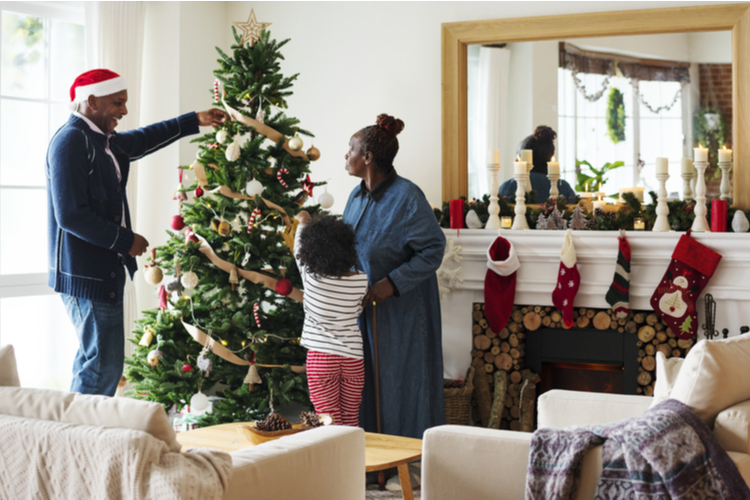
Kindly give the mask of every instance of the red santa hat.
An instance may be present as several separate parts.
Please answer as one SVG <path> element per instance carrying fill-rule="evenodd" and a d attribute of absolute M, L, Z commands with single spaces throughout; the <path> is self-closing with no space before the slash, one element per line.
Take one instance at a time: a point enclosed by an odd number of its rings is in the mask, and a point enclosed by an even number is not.
<path fill-rule="evenodd" d="M 78 102 L 87 100 L 90 95 L 99 97 L 113 94 L 127 89 L 125 79 L 116 73 L 106 69 L 95 69 L 83 73 L 76 78 L 70 89 L 71 102 Z"/>

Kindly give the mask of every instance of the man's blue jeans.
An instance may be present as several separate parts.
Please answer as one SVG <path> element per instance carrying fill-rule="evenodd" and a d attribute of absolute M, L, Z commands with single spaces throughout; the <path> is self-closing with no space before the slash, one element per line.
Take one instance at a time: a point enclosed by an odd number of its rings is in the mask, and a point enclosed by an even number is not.
<path fill-rule="evenodd" d="M 70 391 L 88 394 L 114 395 L 122 374 L 124 362 L 124 328 L 122 292 L 119 299 L 116 303 L 111 303 L 78 298 L 63 294 L 61 296 L 67 312 L 73 323 L 79 340 L 79 347 L 73 365 L 73 378 Z M 120 268 L 117 276 L 121 286 L 120 290 L 124 289 L 125 272 L 124 268 Z"/>

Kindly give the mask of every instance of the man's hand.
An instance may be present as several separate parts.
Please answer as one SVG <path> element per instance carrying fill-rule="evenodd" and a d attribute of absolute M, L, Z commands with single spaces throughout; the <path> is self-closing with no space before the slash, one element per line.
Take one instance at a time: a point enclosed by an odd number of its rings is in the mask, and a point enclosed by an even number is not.
<path fill-rule="evenodd" d="M 372 302 L 381 303 L 394 294 L 394 290 L 393 287 L 388 279 L 389 278 L 383 278 L 372 286 L 368 291 L 364 298 L 362 303 L 363 307 Z"/>
<path fill-rule="evenodd" d="M 146 252 L 149 244 L 147 240 L 142 236 L 134 232 L 134 240 L 129 253 L 131 256 L 136 257 L 141 255 Z"/>
<path fill-rule="evenodd" d="M 304 224 L 308 223 L 311 219 L 311 218 L 310 214 L 305 210 L 301 210 L 295 217 L 295 218 L 300 224 Z"/>
<path fill-rule="evenodd" d="M 224 122 L 230 119 L 229 115 L 225 112 L 217 108 L 211 108 L 211 109 L 204 111 L 196 113 L 198 120 L 200 126 L 209 126 L 218 127 Z"/>

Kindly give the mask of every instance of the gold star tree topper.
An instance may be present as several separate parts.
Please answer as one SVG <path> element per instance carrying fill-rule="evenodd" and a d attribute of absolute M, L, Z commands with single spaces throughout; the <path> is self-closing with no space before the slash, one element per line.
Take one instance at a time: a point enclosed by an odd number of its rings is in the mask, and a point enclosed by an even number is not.
<path fill-rule="evenodd" d="M 241 44 L 249 43 L 252 47 L 256 41 L 260 39 L 261 32 L 267 27 L 271 25 L 271 23 L 261 22 L 257 22 L 255 14 L 252 9 L 247 22 L 236 22 L 231 23 L 242 31 L 242 37 Z"/>

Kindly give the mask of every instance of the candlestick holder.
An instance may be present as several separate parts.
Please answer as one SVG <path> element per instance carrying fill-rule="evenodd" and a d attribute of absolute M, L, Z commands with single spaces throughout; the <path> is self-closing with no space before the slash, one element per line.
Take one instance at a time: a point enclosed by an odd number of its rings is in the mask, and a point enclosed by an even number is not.
<path fill-rule="evenodd" d="M 525 185 L 528 179 L 528 175 L 523 173 L 515 173 L 514 178 L 517 184 L 516 195 L 516 202 L 514 210 L 516 215 L 511 228 L 513 230 L 522 230 L 529 229 L 528 223 L 526 219 L 525 192 Z"/>
<path fill-rule="evenodd" d="M 652 231 L 662 232 L 671 230 L 668 219 L 669 211 L 667 203 L 667 197 L 666 182 L 669 177 L 669 173 L 657 173 L 656 176 L 659 183 L 659 187 L 656 211 L 657 217 L 653 227 Z"/>
<path fill-rule="evenodd" d="M 490 230 L 495 229 L 499 229 L 501 226 L 499 215 L 500 210 L 498 202 L 498 191 L 497 174 L 500 168 L 500 164 L 490 163 L 486 166 L 490 177 L 490 202 L 488 208 L 489 217 L 484 228 Z"/>
<path fill-rule="evenodd" d="M 532 189 L 530 179 L 530 175 L 531 171 L 533 168 L 533 163 L 527 162 L 526 163 L 527 168 L 526 175 L 526 179 L 525 192 L 530 192 Z"/>
<path fill-rule="evenodd" d="M 706 200 L 705 171 L 708 166 L 708 162 L 702 161 L 693 163 L 697 171 L 697 176 L 695 188 L 695 200 L 696 202 L 694 210 L 695 218 L 691 228 L 693 232 L 705 232 L 709 231 L 709 226 L 706 217 L 707 210 L 706 205 Z"/>
<path fill-rule="evenodd" d="M 694 175 L 692 172 L 688 173 L 683 172 L 681 176 L 684 182 L 683 192 L 684 190 L 683 197 L 684 201 L 687 202 L 692 201 L 694 194 L 692 188 L 692 182 Z"/>
<path fill-rule="evenodd" d="M 559 194 L 558 185 L 558 181 L 560 177 L 559 172 L 558 174 L 550 173 L 548 172 L 547 176 L 550 182 L 550 198 L 557 200 Z"/>
<path fill-rule="evenodd" d="M 721 170 L 722 174 L 720 189 L 721 194 L 720 197 L 721 200 L 728 200 L 730 197 L 730 190 L 729 173 L 732 168 L 732 162 L 719 162 L 718 165 Z"/>

